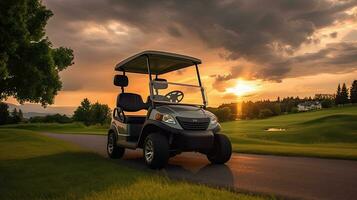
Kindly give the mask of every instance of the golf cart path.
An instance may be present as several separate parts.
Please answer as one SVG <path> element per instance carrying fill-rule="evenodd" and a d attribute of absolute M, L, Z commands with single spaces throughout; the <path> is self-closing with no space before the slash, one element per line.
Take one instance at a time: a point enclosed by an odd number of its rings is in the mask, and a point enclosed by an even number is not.
<path fill-rule="evenodd" d="M 242 154 L 233 154 L 231 160 L 225 165 L 210 165 L 208 161 L 204 155 L 197 153 L 184 153 L 169 159 L 169 165 L 159 173 L 165 173 L 172 178 L 218 186 L 234 188 L 238 191 L 244 191 L 268 194 L 296 199 L 357 199 L 357 161 L 310 158 Z M 106 136 L 95 135 L 61 134 L 48 133 L 44 133 L 45 135 L 71 142 L 107 157 L 106 152 Z M 127 150 L 123 159 L 116 162 L 138 169 L 151 171 L 146 166 L 142 158 L 142 151 L 138 150 Z"/>

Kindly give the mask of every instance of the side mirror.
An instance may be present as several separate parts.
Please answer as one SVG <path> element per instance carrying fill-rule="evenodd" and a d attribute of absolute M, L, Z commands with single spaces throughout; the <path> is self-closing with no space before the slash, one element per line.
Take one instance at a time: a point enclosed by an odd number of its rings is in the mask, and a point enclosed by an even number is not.
<path fill-rule="evenodd" d="M 128 86 L 128 77 L 124 75 L 115 75 L 114 78 L 114 84 L 115 86 L 124 87 Z"/>

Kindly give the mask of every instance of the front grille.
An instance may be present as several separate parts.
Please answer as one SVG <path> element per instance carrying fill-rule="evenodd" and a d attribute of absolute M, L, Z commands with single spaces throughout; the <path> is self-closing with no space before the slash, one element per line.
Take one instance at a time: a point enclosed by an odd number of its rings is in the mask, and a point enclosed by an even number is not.
<path fill-rule="evenodd" d="M 210 119 L 208 118 L 190 118 L 180 117 L 176 117 L 177 120 L 181 126 L 184 130 L 205 130 L 208 128 L 210 121 Z"/>

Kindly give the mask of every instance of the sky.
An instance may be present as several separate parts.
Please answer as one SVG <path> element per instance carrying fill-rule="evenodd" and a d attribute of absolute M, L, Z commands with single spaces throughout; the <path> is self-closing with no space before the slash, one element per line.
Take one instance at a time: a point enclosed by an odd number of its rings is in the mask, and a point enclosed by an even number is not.
<path fill-rule="evenodd" d="M 243 100 L 275 99 L 279 96 L 312 96 L 317 93 L 334 93 L 338 83 L 346 82 L 348 87 L 357 76 L 357 0 L 236 0 L 195 0 L 167 0 L 163 1 L 133 0 L 128 1 L 114 0 L 46 0 L 42 2 L 55 13 L 46 26 L 47 35 L 55 47 L 64 46 L 74 49 L 75 64 L 60 74 L 64 87 L 55 98 L 55 106 L 77 106 L 84 97 L 88 97 L 92 102 L 98 101 L 114 107 L 119 89 L 113 86 L 114 66 L 123 59 L 145 50 L 156 50 L 173 52 L 200 58 L 204 63 L 200 66 L 203 83 L 207 91 L 210 106 L 217 106 L 221 104 Z M 130 76 L 129 91 L 143 93 L 143 100 L 147 94 L 147 76 Z M 180 73 L 186 77 L 194 77 L 194 72 Z M 245 89 L 250 91 L 243 93 L 236 91 Z M 16 102 L 10 98 L 9 102 Z"/>

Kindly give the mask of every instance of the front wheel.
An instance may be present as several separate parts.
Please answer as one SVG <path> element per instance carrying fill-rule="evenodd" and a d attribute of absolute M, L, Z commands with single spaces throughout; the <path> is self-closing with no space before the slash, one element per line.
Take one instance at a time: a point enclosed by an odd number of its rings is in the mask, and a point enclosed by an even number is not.
<path fill-rule="evenodd" d="M 214 146 L 212 149 L 207 155 L 208 160 L 213 164 L 223 164 L 230 160 L 230 159 L 232 152 L 232 148 L 231 143 L 227 136 L 220 134 L 216 134 L 214 140 Z"/>
<path fill-rule="evenodd" d="M 148 166 L 153 169 L 159 169 L 163 168 L 167 164 L 169 157 L 169 146 L 168 141 L 166 137 L 158 133 L 152 133 L 146 137 L 144 144 L 143 152 L 145 161 Z"/>
<path fill-rule="evenodd" d="M 115 133 L 112 132 L 108 134 L 107 147 L 107 153 L 110 158 L 115 159 L 121 158 L 124 154 L 125 150 L 125 148 L 121 147 L 116 144 L 116 138 Z"/>

